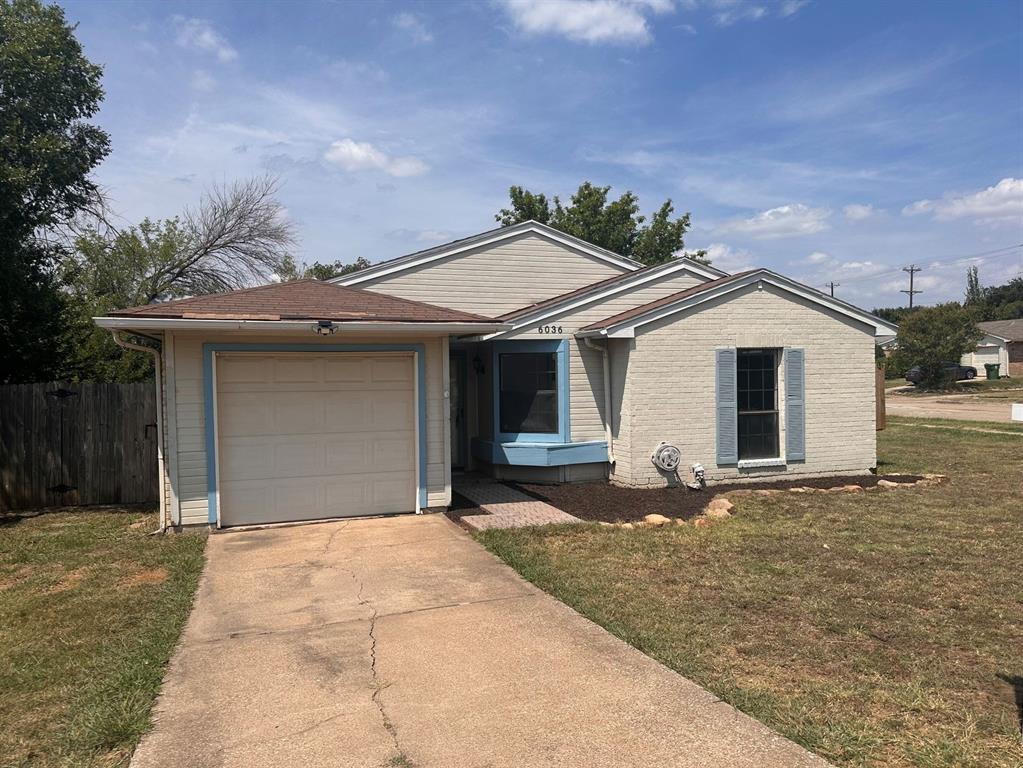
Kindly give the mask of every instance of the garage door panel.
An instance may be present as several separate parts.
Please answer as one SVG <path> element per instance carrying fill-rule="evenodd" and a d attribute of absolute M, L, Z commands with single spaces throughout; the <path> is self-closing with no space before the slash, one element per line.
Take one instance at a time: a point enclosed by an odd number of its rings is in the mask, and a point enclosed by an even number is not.
<path fill-rule="evenodd" d="M 413 415 L 413 406 L 408 392 L 373 392 L 370 404 L 372 423 L 380 429 L 387 430 L 400 429 L 411 422 Z"/>
<path fill-rule="evenodd" d="M 318 358 L 306 356 L 290 361 L 286 356 L 260 356 L 258 361 L 233 354 L 218 362 L 218 425 L 221 523 L 227 525 L 246 524 L 414 511 L 417 504 L 415 483 L 414 366 L 409 356 L 377 357 L 339 353 Z"/>
<path fill-rule="evenodd" d="M 367 358 L 359 357 L 344 359 L 327 359 L 324 364 L 324 381 L 330 383 L 359 384 L 370 384 L 370 373 L 371 369 Z"/>

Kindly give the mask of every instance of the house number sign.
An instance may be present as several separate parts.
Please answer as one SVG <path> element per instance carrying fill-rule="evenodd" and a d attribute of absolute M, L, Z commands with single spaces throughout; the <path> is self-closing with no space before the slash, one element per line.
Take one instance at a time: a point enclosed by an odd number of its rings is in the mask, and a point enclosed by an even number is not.
<path fill-rule="evenodd" d="M 538 333 L 547 335 L 556 334 L 558 335 L 563 334 L 563 327 L 560 325 L 544 325 L 538 327 Z"/>

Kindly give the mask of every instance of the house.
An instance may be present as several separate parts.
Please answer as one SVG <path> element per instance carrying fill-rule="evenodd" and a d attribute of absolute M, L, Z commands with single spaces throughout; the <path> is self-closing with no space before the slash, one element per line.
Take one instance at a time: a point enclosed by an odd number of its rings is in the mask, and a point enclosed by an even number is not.
<path fill-rule="evenodd" d="M 985 363 L 1000 364 L 999 372 L 1001 376 L 1023 376 L 1023 319 L 980 322 L 976 325 L 984 333 L 975 350 L 962 356 L 961 364 L 973 366 L 983 375 Z"/>
<path fill-rule="evenodd" d="M 502 478 L 546 482 L 601 480 L 641 488 L 692 481 L 702 473 L 707 481 L 865 473 L 875 465 L 874 339 L 897 329 L 880 318 L 764 268 L 732 275 L 685 258 L 649 268 L 536 222 L 525 222 L 386 261 L 329 282 L 299 281 L 120 310 L 95 320 L 126 344 L 128 335 L 154 351 L 161 394 L 164 506 L 172 524 L 233 525 L 419 511 L 450 505 L 453 475 L 468 469 Z M 660 449 L 661 468 L 650 459 Z"/>

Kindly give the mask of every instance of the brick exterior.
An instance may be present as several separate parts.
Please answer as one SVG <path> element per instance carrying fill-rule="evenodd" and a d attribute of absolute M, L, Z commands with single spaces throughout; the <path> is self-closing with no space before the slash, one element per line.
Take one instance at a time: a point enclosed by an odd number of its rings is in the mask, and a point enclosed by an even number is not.
<path fill-rule="evenodd" d="M 876 464 L 874 393 L 874 345 L 873 328 L 767 285 L 762 289 L 753 286 L 637 329 L 635 340 L 612 340 L 617 417 L 615 426 L 617 463 L 611 475 L 612 482 L 629 486 L 664 486 L 671 481 L 654 467 L 648 458 L 660 440 L 670 441 L 682 448 L 684 481 L 692 462 L 703 464 L 708 481 L 863 473 Z M 806 351 L 806 461 L 750 471 L 716 464 L 715 371 L 714 350 L 719 347 L 799 347 Z M 778 373 L 780 444 L 784 452 L 784 377 L 780 365 Z"/>

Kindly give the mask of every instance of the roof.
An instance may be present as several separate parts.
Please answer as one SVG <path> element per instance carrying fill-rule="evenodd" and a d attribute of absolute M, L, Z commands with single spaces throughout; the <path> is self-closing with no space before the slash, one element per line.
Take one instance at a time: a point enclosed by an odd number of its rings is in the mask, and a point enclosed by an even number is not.
<path fill-rule="evenodd" d="M 636 327 L 681 310 L 701 301 L 762 281 L 875 327 L 875 335 L 889 335 L 897 332 L 897 326 L 859 308 L 766 269 L 759 268 L 716 279 L 678 292 L 617 314 L 586 326 L 579 331 L 579 335 L 632 336 Z"/>
<path fill-rule="evenodd" d="M 499 319 L 508 321 L 579 299 L 619 286 L 625 287 L 634 282 L 641 282 L 663 272 L 672 272 L 682 268 L 688 269 L 709 278 L 713 275 L 727 276 L 727 274 L 717 269 L 683 257 L 662 264 L 647 266 L 637 270 L 617 275 L 512 311 L 499 316 Z"/>
<path fill-rule="evenodd" d="M 669 305 L 686 298 L 705 292 L 736 279 L 751 274 L 757 270 L 751 270 L 719 278 L 675 293 L 657 300 L 627 310 L 584 327 L 580 330 L 595 330 L 619 324 L 646 314 L 661 307 Z"/>
<path fill-rule="evenodd" d="M 1008 320 L 986 321 L 977 323 L 977 325 L 984 333 L 995 336 L 1010 342 L 1023 342 L 1023 319 L 1012 319 Z"/>
<path fill-rule="evenodd" d="M 119 310 L 108 313 L 112 317 L 189 319 L 196 320 L 253 320 L 266 321 L 309 320 L 438 323 L 493 323 L 491 318 L 390 296 L 376 292 L 347 287 L 312 279 L 307 279 L 176 300 Z"/>
<path fill-rule="evenodd" d="M 343 285 L 354 285 L 366 280 L 404 270 L 476 247 L 507 239 L 531 232 L 553 239 L 603 261 L 611 263 L 630 271 L 638 270 L 642 265 L 638 262 L 570 235 L 540 222 L 530 220 L 513 225 L 494 229 L 406 255 L 383 261 L 361 270 L 335 278 L 331 282 Z"/>

